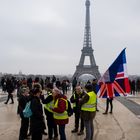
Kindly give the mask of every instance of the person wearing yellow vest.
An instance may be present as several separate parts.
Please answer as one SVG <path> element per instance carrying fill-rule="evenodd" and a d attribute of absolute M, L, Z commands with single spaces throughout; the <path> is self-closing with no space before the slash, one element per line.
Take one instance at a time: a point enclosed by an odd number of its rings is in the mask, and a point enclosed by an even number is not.
<path fill-rule="evenodd" d="M 41 95 L 42 102 L 44 105 L 44 111 L 46 116 L 48 131 L 48 139 L 46 140 L 53 140 L 51 139 L 55 140 L 58 140 L 58 135 L 57 126 L 54 119 L 53 114 L 52 108 L 51 110 L 50 107 L 51 109 L 54 103 L 53 102 L 52 90 L 53 88 L 53 83 L 48 83 L 50 84 L 47 84 L 46 88 L 47 92 L 47 96 L 45 99 L 44 94 L 42 97 Z"/>
<path fill-rule="evenodd" d="M 56 123 L 59 127 L 60 140 L 66 140 L 65 127 L 66 124 L 68 124 L 68 115 L 67 111 L 68 107 L 67 97 L 64 95 L 62 95 L 60 90 L 56 88 L 54 88 L 52 94 L 54 102 L 54 105 L 52 109 L 53 113 L 53 117 L 54 117 Z"/>
<path fill-rule="evenodd" d="M 70 132 L 75 133 L 77 133 L 79 135 L 83 135 L 84 133 L 84 123 L 82 118 L 81 117 L 81 106 L 79 104 L 79 100 L 86 94 L 81 87 L 82 86 L 76 86 L 75 90 L 72 95 L 70 99 L 71 103 L 73 103 L 73 109 L 75 116 L 75 128 Z M 79 124 L 80 126 L 80 130 L 78 133 Z"/>
<path fill-rule="evenodd" d="M 81 117 L 82 117 L 84 121 L 84 125 L 86 130 L 86 136 L 84 140 L 93 140 L 94 133 L 94 129 L 93 120 L 95 118 L 96 112 L 96 95 L 94 91 L 93 90 L 92 84 L 88 83 L 90 84 L 86 84 L 85 87 L 86 92 L 87 90 L 87 94 L 80 100 L 81 108 Z"/>

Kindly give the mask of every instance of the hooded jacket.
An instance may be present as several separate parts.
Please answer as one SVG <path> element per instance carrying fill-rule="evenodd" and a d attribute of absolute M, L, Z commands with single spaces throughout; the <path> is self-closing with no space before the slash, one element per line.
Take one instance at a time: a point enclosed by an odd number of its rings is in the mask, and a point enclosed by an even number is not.
<path fill-rule="evenodd" d="M 66 111 L 66 101 L 64 101 L 67 100 L 67 97 L 63 95 L 59 94 L 55 97 L 54 102 L 55 103 L 58 98 L 58 104 L 57 108 L 53 108 L 53 110 L 52 108 L 53 112 L 60 113 L 64 113 L 62 112 Z M 68 122 L 68 118 L 66 119 L 58 119 L 60 120 L 56 119 L 55 120 L 56 124 L 59 125 L 67 124 Z M 64 99 L 65 99 L 66 100 L 62 100 Z M 62 99 L 60 98 L 64 98 Z"/>

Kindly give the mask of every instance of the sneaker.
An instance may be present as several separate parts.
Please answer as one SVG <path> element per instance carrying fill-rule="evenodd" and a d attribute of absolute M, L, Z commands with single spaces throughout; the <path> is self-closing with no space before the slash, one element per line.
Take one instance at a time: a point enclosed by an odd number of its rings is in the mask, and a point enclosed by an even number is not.
<path fill-rule="evenodd" d="M 111 114 L 112 114 L 112 111 L 108 112 Z"/>
<path fill-rule="evenodd" d="M 76 134 L 79 136 L 85 134 L 83 133 L 85 132 L 81 131 Z"/>
<path fill-rule="evenodd" d="M 74 129 L 70 132 L 75 133 L 79 132 L 78 131 L 77 129 Z"/>
<path fill-rule="evenodd" d="M 7 102 L 4 102 L 4 104 L 7 104 Z"/>

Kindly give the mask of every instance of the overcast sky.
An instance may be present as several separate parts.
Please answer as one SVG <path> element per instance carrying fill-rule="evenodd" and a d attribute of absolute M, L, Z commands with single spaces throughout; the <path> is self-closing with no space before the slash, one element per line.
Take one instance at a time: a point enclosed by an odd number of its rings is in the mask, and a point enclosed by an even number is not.
<path fill-rule="evenodd" d="M 79 62 L 83 45 L 85 21 L 85 0 L 0 0 L 0 51 L 1 49 L 0 58 L 0 72 L 5 73 L 11 73 L 15 74 L 21 71 L 26 74 L 72 74 L 74 73 Z M 104 73 L 111 64 L 116 58 L 123 48 L 127 47 L 126 51 L 128 74 L 140 74 L 140 4 L 140 0 L 91 0 L 90 15 L 92 43 L 92 47 L 94 50 L 95 59 L 101 73 Z"/>

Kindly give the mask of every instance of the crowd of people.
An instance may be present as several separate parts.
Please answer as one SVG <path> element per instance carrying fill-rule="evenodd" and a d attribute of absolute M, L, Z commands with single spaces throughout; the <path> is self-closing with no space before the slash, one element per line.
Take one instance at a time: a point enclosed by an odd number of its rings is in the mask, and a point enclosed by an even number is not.
<path fill-rule="evenodd" d="M 133 79 L 134 80 L 129 80 L 130 85 L 131 89 L 131 94 L 134 95 L 138 93 L 139 91 L 140 93 L 140 79 L 139 78 L 135 80 Z"/>
<path fill-rule="evenodd" d="M 19 140 L 24 140 L 29 138 L 29 137 L 33 140 L 42 140 L 42 135 L 48 135 L 47 140 L 58 140 L 60 136 L 60 140 L 66 140 L 67 138 L 65 131 L 65 127 L 69 122 L 69 117 L 74 113 L 74 127 L 71 131 L 71 133 L 77 133 L 77 136 L 84 135 L 84 128 L 85 130 L 85 140 L 93 140 L 94 132 L 94 125 L 93 121 L 96 115 L 96 112 L 99 111 L 97 104 L 97 92 L 96 88 L 97 84 L 97 78 L 87 82 L 84 87 L 79 84 L 75 77 L 72 83 L 72 94 L 69 101 L 67 97 L 67 92 L 70 88 L 70 83 L 68 79 L 61 81 L 53 76 L 52 78 L 48 77 L 45 80 L 45 81 L 38 77 L 36 77 L 33 81 L 32 78 L 24 79 L 18 81 L 14 78 L 1 79 L 2 88 L 4 92 L 8 91 L 8 96 L 5 103 L 6 105 L 11 98 L 11 104 L 15 103 L 14 102 L 13 97 L 13 91 L 17 88 L 17 99 L 18 101 L 17 114 L 19 114 L 21 119 L 21 124 L 19 132 Z M 113 103 L 112 105 L 113 98 L 106 98 L 106 108 L 104 114 L 108 113 L 109 105 L 110 103 L 110 111 L 111 115 L 113 111 Z M 31 117 L 25 117 L 23 113 L 26 106 L 30 101 L 30 108 L 32 113 Z M 132 92 L 132 82 L 130 81 L 131 89 Z M 69 115 L 69 107 L 71 111 Z M 72 104 L 72 109 L 70 108 Z M 140 83 L 139 81 L 138 79 L 138 83 Z M 139 91 L 138 89 L 137 87 L 137 91 Z M 47 128 L 47 133 L 46 131 Z"/>
<path fill-rule="evenodd" d="M 23 79 L 17 82 L 14 78 L 9 79 L 11 82 L 11 90 L 8 94 L 8 98 L 6 102 L 7 105 L 9 98 L 9 94 L 13 92 L 17 87 L 17 97 L 18 103 L 17 112 L 20 116 L 21 120 L 21 124 L 19 132 L 19 140 L 24 140 L 30 137 L 33 140 L 42 140 L 42 136 L 46 133 L 46 128 L 48 137 L 47 140 L 66 140 L 67 138 L 65 131 L 66 124 L 70 123 L 69 122 L 69 118 L 74 112 L 75 116 L 75 128 L 70 133 L 77 133 L 77 135 L 84 135 L 84 127 L 86 134 L 85 140 L 92 140 L 94 132 L 93 120 L 95 116 L 96 112 L 96 94 L 94 93 L 92 84 L 87 84 L 84 89 L 79 85 L 77 84 L 73 87 L 72 94 L 69 101 L 67 97 L 67 91 L 69 88 L 69 81 L 64 79 L 61 83 L 58 78 L 53 77 L 49 79 L 48 77 L 45 84 L 38 76 L 33 81 L 31 78 L 27 79 Z M 24 110 L 30 101 L 30 108 L 32 113 L 33 114 L 29 117 L 24 116 Z M 14 103 L 13 96 L 11 99 L 11 103 Z M 71 103 L 73 106 L 70 113 L 69 108 L 71 108 Z M 6 79 L 6 85 L 8 80 Z"/>
<path fill-rule="evenodd" d="M 27 137 L 31 135 L 32 140 L 42 140 L 42 135 L 45 134 L 46 125 L 45 123 L 45 119 L 46 117 L 47 122 L 48 136 L 48 140 L 57 140 L 58 138 L 58 131 L 61 140 L 66 140 L 65 130 L 65 126 L 68 122 L 69 119 L 67 111 L 68 109 L 68 105 L 67 98 L 63 92 L 61 88 L 61 91 L 60 88 L 56 87 L 53 82 L 47 83 L 46 87 L 42 87 L 40 80 L 37 76 L 32 84 L 32 88 L 30 90 L 28 84 L 24 80 L 18 90 L 18 114 L 20 115 L 21 119 L 21 124 L 19 136 L 19 140 L 23 140 L 29 138 Z M 23 112 L 25 108 L 25 107 L 28 102 L 31 102 L 30 107 L 32 114 L 29 118 L 24 116 Z M 44 89 L 45 93 L 46 94 L 42 94 L 44 93 L 42 89 Z M 44 109 L 44 114 L 43 111 L 43 107 Z M 29 130 L 29 135 L 28 133 Z M 45 116 L 44 115 L 45 112 Z"/>

